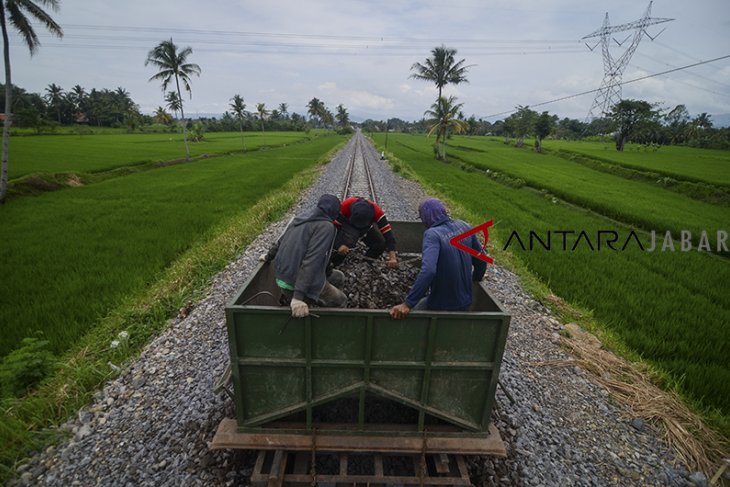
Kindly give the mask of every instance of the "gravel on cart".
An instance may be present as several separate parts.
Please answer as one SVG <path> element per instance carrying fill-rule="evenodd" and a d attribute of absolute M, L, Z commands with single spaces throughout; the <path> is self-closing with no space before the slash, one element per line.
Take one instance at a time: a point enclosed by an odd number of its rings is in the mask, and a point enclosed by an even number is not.
<path fill-rule="evenodd" d="M 314 205 L 322 193 L 339 194 L 354 142 L 354 138 L 326 166 L 317 182 L 301 196 L 299 203 L 279 221 L 270 225 L 239 257 L 214 278 L 206 297 L 184 318 L 172 319 L 167 329 L 147 346 L 138 359 L 96 393 L 92 402 L 62 426 L 70 436 L 19 467 L 17 485 L 88 486 L 194 486 L 247 485 L 255 457 L 251 452 L 211 451 L 207 445 L 221 419 L 234 416 L 232 401 L 223 395 L 215 395 L 211 390 L 229 362 L 224 306 L 257 265 L 257 258 L 278 238 L 291 216 Z M 515 400 L 514 404 L 498 389 L 494 420 L 508 446 L 508 459 L 470 458 L 472 477 L 487 485 L 628 485 L 689 485 L 689 472 L 673 467 L 675 460 L 650 425 L 633 423 L 624 417 L 625 410 L 609 401 L 608 394 L 578 367 L 548 367 L 539 363 L 567 357 L 559 348 L 561 326 L 542 305 L 525 293 L 515 275 L 493 264 L 485 276 L 489 289 L 513 316 L 500 380 Z M 416 220 L 418 202 L 426 196 L 418 185 L 392 174 L 375 149 L 365 147 L 371 155 L 371 172 L 378 191 L 378 201 L 391 220 Z"/>
<path fill-rule="evenodd" d="M 344 273 L 345 278 L 342 290 L 348 297 L 347 308 L 376 309 L 386 309 L 403 302 L 416 278 L 420 268 L 420 258 L 412 257 L 401 259 L 398 267 L 391 269 L 386 266 L 386 262 L 382 257 L 377 259 L 368 259 L 364 254 L 367 249 L 364 245 L 359 245 L 350 251 L 343 263 L 337 268 Z"/>

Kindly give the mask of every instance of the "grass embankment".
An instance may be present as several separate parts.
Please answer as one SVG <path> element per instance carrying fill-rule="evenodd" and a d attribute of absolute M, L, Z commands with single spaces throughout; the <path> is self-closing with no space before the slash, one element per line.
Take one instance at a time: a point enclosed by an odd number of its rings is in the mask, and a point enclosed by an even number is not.
<path fill-rule="evenodd" d="M 708 415 L 712 424 L 726 436 L 730 436 L 730 371 L 727 366 L 727 358 L 730 354 L 730 296 L 727 292 L 727 281 L 730 276 L 730 260 L 700 252 L 642 252 L 635 244 L 624 251 L 592 251 L 582 244 L 574 251 L 555 248 L 548 252 L 538 245 L 531 251 L 524 251 L 517 245 L 510 245 L 509 251 L 523 268 L 527 269 L 556 294 L 578 308 L 588 310 L 614 344 L 633 359 L 641 358 L 664 373 L 667 388 L 676 388 L 698 408 Z M 462 170 L 456 163 L 446 164 L 434 160 L 430 140 L 424 143 L 417 136 L 390 136 L 389 149 L 399 158 L 408 163 L 417 176 L 445 196 L 457 201 L 480 220 L 495 219 L 495 225 L 489 234 L 504 245 L 514 229 L 524 238 L 532 230 L 544 236 L 548 230 L 584 230 L 595 239 L 598 230 L 615 230 L 626 236 L 631 228 L 587 210 L 542 195 L 526 187 L 513 187 L 494 181 L 482 172 Z M 521 161 L 521 151 L 515 149 L 515 161 Z M 376 135 L 376 140 L 382 145 L 384 138 Z M 547 184 L 551 176 L 545 174 Z"/>
<path fill-rule="evenodd" d="M 9 180 L 32 174 L 77 173 L 91 173 L 109 170 L 117 167 L 154 162 L 185 159 L 185 152 L 182 134 L 132 134 L 66 135 L 20 136 L 12 138 L 10 150 Z M 241 134 L 236 132 L 222 133 L 205 133 L 203 142 L 188 142 L 192 157 L 208 154 L 221 154 L 242 150 Z M 244 132 L 245 150 L 253 150 L 266 146 L 278 146 L 314 137 L 301 132 Z"/>
<path fill-rule="evenodd" d="M 700 149 L 678 146 L 662 146 L 656 150 L 633 144 L 628 144 L 622 153 L 615 150 L 616 145 L 596 142 L 546 140 L 543 145 L 550 150 L 562 150 L 582 154 L 623 166 L 643 171 L 649 171 L 683 180 L 703 182 L 719 186 L 730 187 L 730 163 L 727 151 L 708 149 Z"/>
<path fill-rule="evenodd" d="M 292 148 L 277 149 L 245 157 L 218 158 L 189 165 L 171 167 L 90 187 L 57 192 L 4 208 L 13 208 L 11 217 L 0 211 L 0 222 L 9 217 L 25 245 L 13 244 L 13 261 L 2 256 L 2 265 L 16 265 L 31 282 L 12 281 L 17 285 L 34 290 L 28 298 L 13 289 L 17 305 L 4 290 L 2 312 L 6 313 L 6 303 L 13 304 L 16 314 L 9 313 L 1 319 L 27 331 L 32 329 L 23 317 L 36 305 L 45 307 L 46 317 L 57 329 L 40 322 L 48 335 L 59 337 L 54 348 L 67 348 L 53 374 L 30 394 L 18 399 L 3 399 L 0 423 L 0 481 L 12 477 L 14 464 L 30 451 L 53 440 L 56 433 L 45 429 L 63 420 L 87 402 L 96 386 L 116 373 L 108 363 L 121 365 L 143 347 L 181 307 L 200 298 L 211 277 L 237 256 L 268 223 L 278 218 L 297 200 L 299 193 L 315 179 L 317 162 L 326 162 L 345 137 L 331 136 Z M 110 344 L 122 330 L 129 334 L 122 347 L 112 348 Z M 63 266 L 43 267 L 54 259 L 63 262 Z M 33 229 L 41 231 L 28 240 Z M 56 252 L 52 259 L 44 255 Z"/>
<path fill-rule="evenodd" d="M 555 156 L 591 169 L 633 181 L 647 183 L 651 186 L 668 190 L 696 200 L 714 205 L 730 207 L 730 187 L 724 181 L 730 177 L 730 154 L 726 151 L 695 149 L 673 146 L 647 147 L 628 144 L 627 151 L 632 154 L 631 158 L 639 158 L 633 165 L 623 162 L 625 158 L 624 154 L 607 148 L 598 149 L 602 144 L 591 142 L 561 141 L 549 140 L 543 143 L 543 153 Z M 456 137 L 458 149 L 487 152 L 486 147 L 509 149 L 502 138 L 468 137 Z M 533 151 L 533 141 L 526 140 L 524 150 Z M 640 165 L 644 158 L 650 162 L 645 165 Z"/>
<path fill-rule="evenodd" d="M 643 181 L 636 181 L 598 171 L 575 162 L 548 154 L 537 154 L 529 150 L 520 150 L 492 139 L 455 137 L 453 143 L 459 145 L 449 148 L 452 157 L 482 170 L 498 171 L 523 180 L 527 185 L 539 190 L 545 190 L 569 202 L 649 231 L 654 230 L 663 235 L 669 229 L 678 239 L 682 230 L 690 231 L 696 246 L 703 230 L 712 236 L 714 252 L 716 248 L 714 240 L 718 229 L 725 229 L 730 215 L 730 210 L 726 207 L 706 203 Z M 420 140 L 418 147 L 425 148 L 430 141 Z M 406 139 L 403 143 L 413 145 L 414 141 Z M 726 167 L 730 168 L 730 158 L 726 157 Z"/>

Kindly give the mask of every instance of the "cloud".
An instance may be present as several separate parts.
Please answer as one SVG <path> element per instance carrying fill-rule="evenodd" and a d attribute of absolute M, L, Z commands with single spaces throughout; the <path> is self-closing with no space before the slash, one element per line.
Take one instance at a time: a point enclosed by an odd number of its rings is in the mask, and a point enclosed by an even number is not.
<path fill-rule="evenodd" d="M 349 102 L 353 109 L 371 109 L 380 110 L 391 109 L 394 107 L 394 103 L 392 99 L 384 97 L 365 91 L 352 91 L 347 94 Z"/>
<path fill-rule="evenodd" d="M 332 81 L 328 81 L 318 85 L 318 89 L 323 93 L 324 102 L 328 105 L 334 106 L 341 103 L 350 110 L 362 110 L 366 111 L 379 110 L 388 110 L 394 108 L 394 101 L 390 98 L 379 95 L 368 90 L 358 89 L 346 89 L 338 87 L 337 83 Z"/>

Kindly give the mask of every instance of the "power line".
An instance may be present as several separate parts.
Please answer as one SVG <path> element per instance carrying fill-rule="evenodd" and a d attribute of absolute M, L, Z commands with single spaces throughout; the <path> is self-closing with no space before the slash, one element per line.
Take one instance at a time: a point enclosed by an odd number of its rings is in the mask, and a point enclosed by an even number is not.
<path fill-rule="evenodd" d="M 663 43 L 659 41 L 654 41 L 654 44 L 660 45 L 659 46 L 672 51 L 686 57 L 695 61 L 700 61 L 700 58 L 697 57 L 686 53 L 666 44 Z M 722 69 L 720 68 L 712 65 L 708 66 L 711 67 L 717 70 Z"/>
<path fill-rule="evenodd" d="M 687 73 L 699 78 L 703 79 L 707 81 L 710 81 L 729 91 L 730 93 L 730 86 L 725 85 L 725 84 L 718 81 L 709 77 L 705 76 L 690 70 Z M 641 56 L 648 59 L 653 62 L 667 66 L 673 68 L 677 66 L 655 59 L 654 57 L 639 53 L 636 53 Z M 699 59 L 695 59 L 695 61 L 699 61 Z"/>
<path fill-rule="evenodd" d="M 630 80 L 621 82 L 620 84 L 624 85 L 650 78 L 663 75 L 697 66 L 711 63 L 730 58 L 730 54 L 724 56 L 702 61 L 692 64 L 683 66 L 669 70 L 644 76 Z M 529 107 L 534 107 L 541 106 L 597 92 L 600 88 L 578 93 L 531 105 L 526 105 Z M 491 118 L 512 113 L 518 111 L 515 109 L 510 110 L 487 116 L 483 118 Z"/>
<path fill-rule="evenodd" d="M 389 50 L 393 49 L 406 50 L 415 50 L 422 52 L 423 46 L 415 46 L 392 44 L 354 44 L 332 43 L 292 43 L 257 41 L 253 40 L 249 41 L 235 42 L 205 39 L 197 39 L 193 43 L 229 46 L 249 46 L 299 48 L 297 47 L 312 48 L 362 49 L 380 49 Z M 63 39 L 107 41 L 126 41 L 150 43 L 156 43 L 160 40 L 156 38 L 146 38 L 123 36 L 114 36 L 92 35 L 66 34 Z M 470 53 L 475 49 L 485 50 L 498 49 L 506 52 L 513 50 L 526 52 L 532 50 L 539 50 L 543 52 L 554 50 L 549 46 L 493 46 L 483 46 L 479 47 L 466 47 L 462 52 Z M 41 34 L 38 38 L 55 40 L 59 38 L 46 34 Z M 566 50 L 572 48 L 565 46 L 555 50 Z M 580 53 L 583 49 L 574 51 Z M 188 40 L 181 43 L 188 43 Z"/>
<path fill-rule="evenodd" d="M 207 48 L 196 48 L 195 52 L 235 53 L 279 55 L 303 54 L 302 49 L 307 49 L 311 46 L 301 45 L 291 45 L 273 44 L 269 45 L 247 44 L 240 44 L 241 49 Z M 398 53 L 397 46 L 391 50 L 383 50 L 367 46 L 359 47 L 363 52 L 341 52 L 346 48 L 332 46 L 306 52 L 309 55 L 341 55 L 351 56 L 355 55 L 383 57 L 387 56 L 414 57 L 414 51 L 405 50 Z M 531 50 L 523 49 L 519 51 L 465 51 L 470 56 L 500 56 L 504 55 L 511 56 L 537 54 L 577 54 L 585 52 L 581 49 L 555 49 Z M 133 45 L 99 44 L 90 44 L 44 43 L 43 48 L 105 49 L 118 50 L 128 50 L 149 51 L 149 46 Z M 11 46 L 21 47 L 25 45 L 14 41 Z M 285 51 L 271 50 L 277 48 L 285 48 Z M 292 52 L 293 48 L 299 50 Z M 334 49 L 328 51 L 323 49 Z"/>
<path fill-rule="evenodd" d="M 708 92 L 713 94 L 730 98 L 730 93 L 723 93 L 719 92 L 700 86 L 684 81 L 677 79 L 669 78 L 674 82 L 682 84 L 697 89 Z M 650 71 L 642 67 L 632 64 L 630 65 L 633 67 L 645 71 Z"/>
<path fill-rule="evenodd" d="M 253 37 L 288 38 L 342 40 L 359 40 L 385 42 L 397 42 L 402 41 L 413 42 L 443 43 L 448 42 L 471 43 L 494 43 L 498 44 L 513 43 L 529 44 L 534 43 L 553 43 L 577 44 L 581 42 L 574 39 L 552 40 L 528 39 L 496 39 L 462 38 L 440 38 L 406 37 L 402 38 L 373 35 L 368 36 L 360 35 L 339 35 L 317 34 L 284 33 L 268 32 L 242 31 L 212 30 L 181 28 L 144 27 L 128 26 L 120 26 L 77 24 L 65 24 L 63 29 L 99 30 L 106 31 L 119 31 L 165 33 L 184 33 L 198 35 L 236 36 Z"/>

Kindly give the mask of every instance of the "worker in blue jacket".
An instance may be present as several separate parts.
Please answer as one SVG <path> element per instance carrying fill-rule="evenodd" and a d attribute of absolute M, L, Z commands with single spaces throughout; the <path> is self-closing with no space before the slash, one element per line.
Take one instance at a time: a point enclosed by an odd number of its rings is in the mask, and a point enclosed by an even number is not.
<path fill-rule="evenodd" d="M 436 198 L 428 198 L 419 205 L 419 216 L 428 229 L 424 233 L 422 247 L 422 264 L 419 274 L 404 303 L 394 306 L 390 311 L 391 318 L 404 319 L 411 310 L 467 311 L 472 302 L 472 281 L 481 281 L 486 270 L 486 262 L 471 256 L 450 244 L 450 239 L 470 229 L 469 225 L 463 221 L 451 219 L 444 204 Z M 478 251 L 483 249 L 475 234 L 465 244 Z"/>

